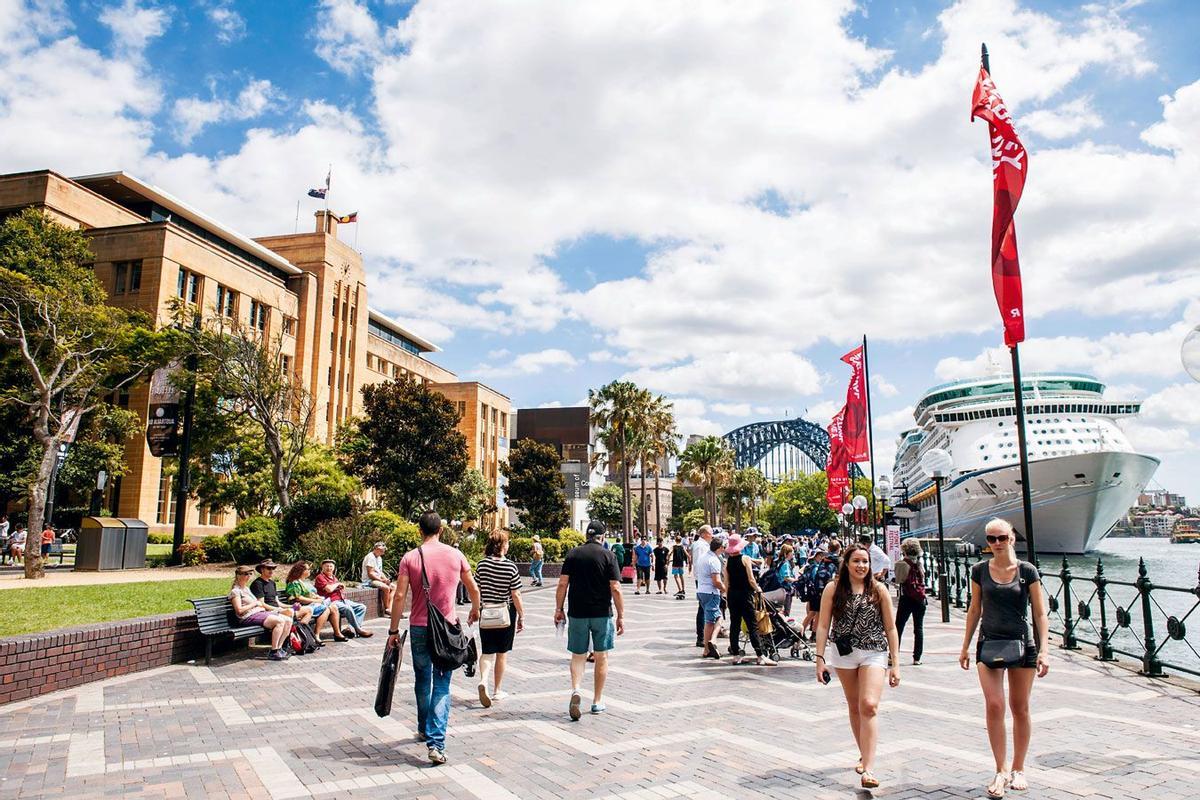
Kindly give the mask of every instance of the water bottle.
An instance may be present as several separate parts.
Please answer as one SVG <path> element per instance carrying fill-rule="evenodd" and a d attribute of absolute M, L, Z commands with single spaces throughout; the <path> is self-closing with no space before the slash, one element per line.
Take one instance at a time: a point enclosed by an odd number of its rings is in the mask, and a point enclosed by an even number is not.
<path fill-rule="evenodd" d="M 556 622 L 556 638 L 561 639 L 564 637 L 566 628 L 566 623 L 565 619 Z"/>

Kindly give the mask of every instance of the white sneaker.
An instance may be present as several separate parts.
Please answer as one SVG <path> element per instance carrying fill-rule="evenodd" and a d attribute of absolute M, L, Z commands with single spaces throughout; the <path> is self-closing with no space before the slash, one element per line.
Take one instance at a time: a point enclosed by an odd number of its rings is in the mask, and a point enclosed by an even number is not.
<path fill-rule="evenodd" d="M 492 692 L 491 698 L 493 702 L 498 702 L 503 700 L 511 696 L 510 693 L 502 690 Z"/>
<path fill-rule="evenodd" d="M 766 656 L 758 656 L 756 662 L 757 666 L 776 666 L 777 662 L 773 660 Z"/>
<path fill-rule="evenodd" d="M 581 717 L 581 704 L 582 700 L 580 692 L 577 690 L 573 690 L 571 694 L 569 706 L 569 712 L 570 718 L 574 721 L 578 721 Z"/>
<path fill-rule="evenodd" d="M 481 682 L 478 686 L 478 694 L 481 705 L 485 708 L 489 708 L 492 704 L 492 699 L 485 684 Z"/>
<path fill-rule="evenodd" d="M 443 750 L 433 747 L 428 747 L 428 759 L 432 766 L 445 765 L 447 760 Z"/>

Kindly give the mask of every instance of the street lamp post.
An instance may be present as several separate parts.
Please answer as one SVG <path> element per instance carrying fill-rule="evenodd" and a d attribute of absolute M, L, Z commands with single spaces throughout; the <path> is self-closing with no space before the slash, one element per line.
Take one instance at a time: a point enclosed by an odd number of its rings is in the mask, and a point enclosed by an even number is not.
<path fill-rule="evenodd" d="M 939 575 L 938 588 L 943 623 L 949 622 L 950 618 L 943 517 L 942 513 L 941 490 L 942 481 L 949 477 L 953 466 L 950 454 L 943 449 L 935 448 L 928 451 L 922 458 L 922 468 L 935 484 L 935 499 L 937 514 L 939 547 L 938 552 Z"/>
<path fill-rule="evenodd" d="M 879 504 L 879 512 L 877 517 L 880 521 L 880 527 L 879 531 L 875 536 L 877 545 L 884 546 L 885 542 L 881 541 L 886 524 L 886 501 L 890 496 L 892 489 L 890 478 L 887 476 L 881 476 L 878 481 L 873 487 L 873 493 L 877 503 Z"/>
<path fill-rule="evenodd" d="M 852 500 L 853 508 L 855 512 L 855 518 L 858 523 L 857 535 L 862 535 L 862 527 L 865 521 L 863 512 L 868 508 L 869 502 L 865 496 L 860 494 L 854 496 Z"/>
<path fill-rule="evenodd" d="M 850 537 L 853 522 L 854 506 L 849 502 L 842 505 L 842 515 L 845 522 L 845 529 L 843 532 L 843 542 Z"/>

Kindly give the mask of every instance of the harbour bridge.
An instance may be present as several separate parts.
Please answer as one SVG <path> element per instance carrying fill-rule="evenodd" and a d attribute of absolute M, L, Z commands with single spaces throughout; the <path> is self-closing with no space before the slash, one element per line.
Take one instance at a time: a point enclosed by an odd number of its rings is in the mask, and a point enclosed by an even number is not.
<path fill-rule="evenodd" d="M 802 418 L 751 423 L 724 434 L 723 438 L 733 451 L 737 468 L 756 466 L 771 483 L 778 483 L 791 476 L 814 473 L 823 470 L 829 455 L 829 438 L 825 428 Z M 855 477 L 862 475 L 856 465 L 851 469 Z"/>

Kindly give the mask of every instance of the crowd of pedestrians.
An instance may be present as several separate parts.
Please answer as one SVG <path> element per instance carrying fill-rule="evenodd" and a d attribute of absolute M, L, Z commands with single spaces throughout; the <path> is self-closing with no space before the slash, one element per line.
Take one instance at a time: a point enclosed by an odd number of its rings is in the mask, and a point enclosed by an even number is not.
<path fill-rule="evenodd" d="M 885 687 L 901 686 L 901 637 L 912 630 L 912 665 L 921 665 L 924 645 L 923 621 L 927 602 L 920 542 L 906 539 L 896 563 L 868 536 L 845 545 L 835 537 L 763 537 L 756 529 L 730 533 L 704 525 L 690 535 L 637 537 L 628 553 L 621 539 L 609 543 L 603 523 L 590 522 L 584 543 L 567 552 L 555 590 L 554 623 L 570 657 L 567 714 L 572 721 L 607 711 L 604 695 L 611 651 L 625 630 L 624 569 L 633 566 L 634 595 L 669 593 L 668 574 L 674 582 L 674 598 L 686 599 L 690 582 L 696 598 L 696 639 L 703 659 L 723 659 L 718 641 L 727 637 L 731 662 L 775 666 L 759 630 L 763 611 L 772 605 L 802 639 L 811 641 L 816 680 L 824 686 L 838 678 L 859 757 L 854 768 L 864 789 L 880 786 L 874 772 L 879 736 L 878 714 Z M 404 555 L 394 581 L 383 575 L 381 542 L 363 559 L 361 585 L 379 589 L 390 601 L 389 645 L 398 645 L 400 623 L 407 615 L 419 740 L 427 747 L 430 764 L 446 764 L 445 744 L 450 712 L 451 669 L 441 669 L 431 656 L 431 615 L 438 612 L 448 625 L 459 625 L 456 597 L 464 594 L 470 604 L 466 626 L 478 625 L 478 694 L 485 709 L 511 696 L 503 688 L 508 656 L 527 621 L 518 566 L 508 558 L 509 533 L 499 530 L 488 535 L 483 557 L 473 569 L 460 550 L 440 542 L 442 520 L 431 511 L 421 516 L 422 545 Z M 1016 533 L 999 518 L 987 524 L 986 538 L 993 557 L 971 568 L 972 591 L 959 663 L 968 670 L 974 662 L 984 702 L 986 726 L 996 770 L 985 791 L 993 799 L 1029 787 L 1024 766 L 1031 735 L 1030 699 L 1034 678 L 1047 674 L 1047 601 L 1036 567 L 1015 557 Z M 321 647 L 321 631 L 330 627 L 335 640 L 372 635 L 362 627 L 366 607 L 345 597 L 332 560 L 323 562 L 313 583 L 309 564 L 300 561 L 289 569 L 283 596 L 277 594 L 274 562 L 267 560 L 254 567 L 238 566 L 229 596 L 236 616 L 242 623 L 262 625 L 271 635 L 271 659 L 286 658 L 288 638 L 295 626 L 311 626 Z M 544 551 L 535 540 L 530 587 L 541 587 Z M 588 662 L 595 663 L 587 702 L 584 685 Z M 799 623 L 791 616 L 793 600 L 803 604 Z M 1005 712 L 1012 713 L 1011 759 Z M 741 650 L 744 636 L 753 656 Z"/>

